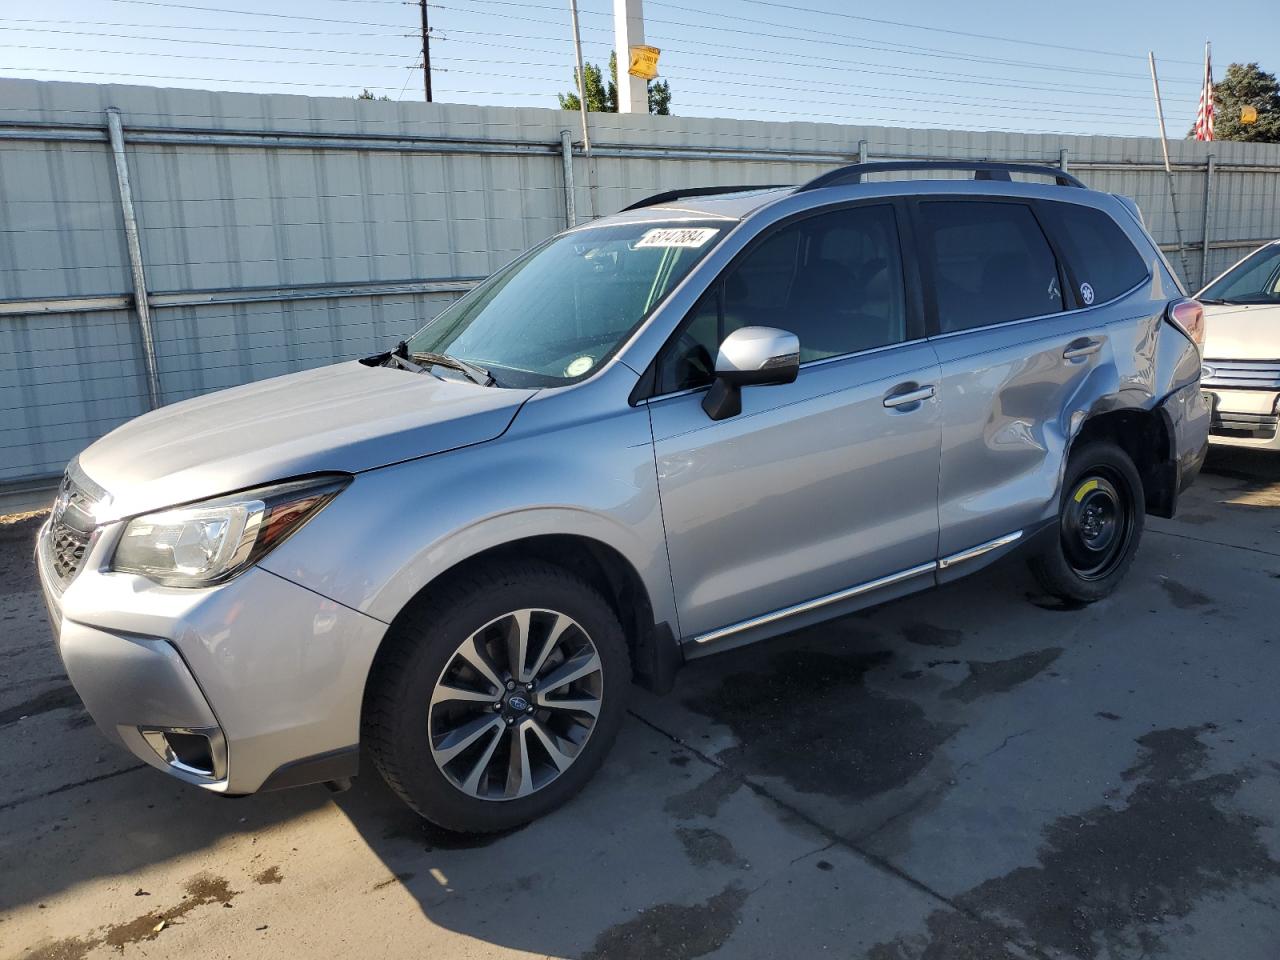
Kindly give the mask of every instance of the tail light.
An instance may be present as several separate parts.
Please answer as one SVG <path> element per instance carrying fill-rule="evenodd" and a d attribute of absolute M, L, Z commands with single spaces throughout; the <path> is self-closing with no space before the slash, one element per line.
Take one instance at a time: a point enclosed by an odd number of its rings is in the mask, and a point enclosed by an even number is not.
<path fill-rule="evenodd" d="M 1205 342 L 1205 329 L 1204 310 L 1200 303 L 1192 299 L 1179 299 L 1170 303 L 1167 308 L 1166 315 L 1169 321 L 1177 327 L 1202 350 Z"/>

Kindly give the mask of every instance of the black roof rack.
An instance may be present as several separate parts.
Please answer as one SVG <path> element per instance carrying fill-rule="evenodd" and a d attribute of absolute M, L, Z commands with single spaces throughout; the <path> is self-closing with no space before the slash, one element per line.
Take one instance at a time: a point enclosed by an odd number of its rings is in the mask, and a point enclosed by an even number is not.
<path fill-rule="evenodd" d="M 827 187 L 861 183 L 864 175 L 879 173 L 906 171 L 951 170 L 974 171 L 974 180 L 1010 181 L 1010 173 L 1034 174 L 1053 178 L 1058 185 L 1085 188 L 1082 182 L 1064 170 L 1044 165 L 988 161 L 914 160 L 910 161 L 885 161 L 858 163 L 841 167 L 820 176 L 798 187 L 796 193 Z"/>
<path fill-rule="evenodd" d="M 689 188 L 668 191 L 651 196 L 622 208 L 625 211 L 643 208 L 681 199 L 753 191 L 777 189 L 794 186 L 793 184 L 784 185 L 776 184 L 739 185 Z"/>

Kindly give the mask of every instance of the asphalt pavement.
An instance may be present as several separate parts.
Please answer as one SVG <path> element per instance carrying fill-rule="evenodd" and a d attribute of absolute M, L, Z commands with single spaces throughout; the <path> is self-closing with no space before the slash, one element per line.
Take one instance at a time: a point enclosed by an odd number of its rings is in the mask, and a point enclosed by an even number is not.
<path fill-rule="evenodd" d="M 686 957 L 902 960 L 1001 960 L 1032 957 L 1272 960 L 1280 953 L 1280 712 L 1280 457 L 1217 452 L 1175 521 L 1152 520 L 1129 579 L 1111 599 L 1083 608 L 1042 597 L 1020 561 L 1010 560 L 944 588 L 689 666 L 666 698 L 635 691 L 628 723 L 598 778 L 574 801 L 551 817 L 502 836 L 464 838 L 434 830 L 403 808 L 371 770 L 340 796 L 317 787 L 228 801 L 172 781 L 106 742 L 83 711 L 53 649 L 28 554 L 40 517 L 0 519 L 0 956 L 68 960 L 103 957 L 535 957 L 655 960 Z"/>

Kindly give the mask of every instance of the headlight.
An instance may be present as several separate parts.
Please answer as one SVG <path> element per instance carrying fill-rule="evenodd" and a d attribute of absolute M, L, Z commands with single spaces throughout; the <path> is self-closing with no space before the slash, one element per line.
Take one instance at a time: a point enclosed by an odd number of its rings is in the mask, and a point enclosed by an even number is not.
<path fill-rule="evenodd" d="M 111 570 L 141 575 L 165 585 L 189 587 L 209 586 L 230 579 L 278 545 L 337 495 L 351 480 L 346 476 L 324 476 L 251 490 L 229 496 L 134 518 L 128 523 L 113 555 Z"/>

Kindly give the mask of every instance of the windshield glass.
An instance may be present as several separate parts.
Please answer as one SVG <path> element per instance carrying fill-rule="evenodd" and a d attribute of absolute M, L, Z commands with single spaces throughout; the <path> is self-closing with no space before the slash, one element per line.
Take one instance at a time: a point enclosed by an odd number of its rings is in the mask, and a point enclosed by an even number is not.
<path fill-rule="evenodd" d="M 556 237 L 498 272 L 437 317 L 407 342 L 408 357 L 427 353 L 446 354 L 485 368 L 499 386 L 522 387 L 557 386 L 586 377 L 601 365 L 734 224 L 724 221 L 649 222 L 588 228 Z"/>
<path fill-rule="evenodd" d="M 1254 303 L 1269 304 L 1280 303 L 1280 244 L 1272 244 L 1254 253 L 1204 289 L 1199 296 L 1208 301 L 1218 300 L 1227 303 Z"/>

